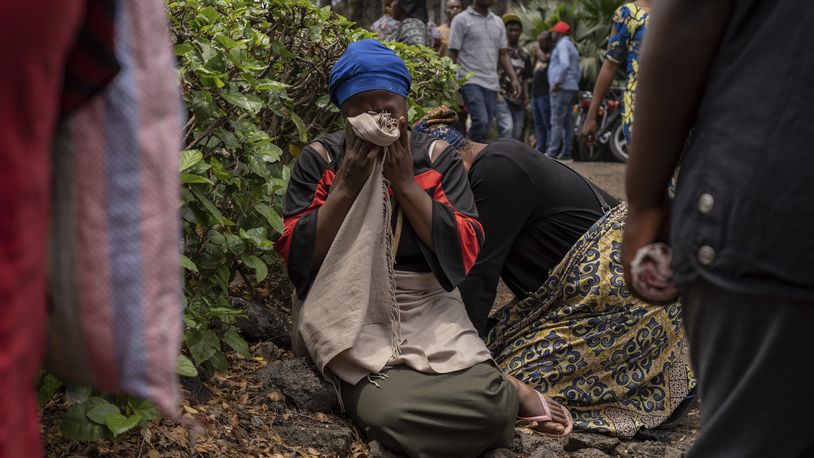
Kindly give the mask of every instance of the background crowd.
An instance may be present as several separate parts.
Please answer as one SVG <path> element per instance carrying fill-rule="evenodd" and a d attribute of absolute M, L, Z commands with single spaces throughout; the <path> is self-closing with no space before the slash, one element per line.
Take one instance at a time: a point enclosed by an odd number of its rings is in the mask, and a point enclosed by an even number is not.
<path fill-rule="evenodd" d="M 537 150 L 553 158 L 568 160 L 572 158 L 574 132 L 573 107 L 576 103 L 581 78 L 580 55 L 570 36 L 571 26 L 562 20 L 544 31 L 528 46 L 522 46 L 523 22 L 518 15 L 510 12 L 500 17 L 490 10 L 493 0 L 476 0 L 468 8 L 459 0 L 446 1 L 446 23 L 438 25 L 428 21 L 426 1 L 422 0 L 413 1 L 395 0 L 386 5 L 384 15 L 372 24 L 372 29 L 382 41 L 394 41 L 431 47 L 441 55 L 448 56 L 461 68 L 461 77 L 467 78 L 460 91 L 459 118 L 458 128 L 474 141 L 483 142 L 490 138 L 512 138 L 535 145 Z"/>

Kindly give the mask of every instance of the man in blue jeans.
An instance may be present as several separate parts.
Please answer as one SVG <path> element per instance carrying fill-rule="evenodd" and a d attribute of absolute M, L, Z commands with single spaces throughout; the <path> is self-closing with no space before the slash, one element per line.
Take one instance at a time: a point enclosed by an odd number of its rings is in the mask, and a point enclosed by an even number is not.
<path fill-rule="evenodd" d="M 548 144 L 547 156 L 563 160 L 568 160 L 572 159 L 573 133 L 572 107 L 576 102 L 580 72 L 579 61 L 580 57 L 578 51 L 568 35 L 570 31 L 570 26 L 561 20 L 549 30 L 555 43 L 548 69 L 550 89 L 551 119 L 551 137 Z"/>
<path fill-rule="evenodd" d="M 548 66 L 553 45 L 550 32 L 544 31 L 539 34 L 537 44 L 534 51 L 534 56 L 532 65 L 534 69 L 532 80 L 532 113 L 535 127 L 536 145 L 536 149 L 541 153 L 546 153 L 548 140 L 550 138 L 551 122 L 551 112 L 549 95 Z"/>
<path fill-rule="evenodd" d="M 508 44 L 505 27 L 502 19 L 489 10 L 493 0 L 474 0 L 473 5 L 455 17 L 451 23 L 448 47 L 449 57 L 457 64 L 461 66 L 463 72 L 470 72 L 474 74 L 461 89 L 462 97 L 471 117 L 472 125 L 467 135 L 474 141 L 484 143 L 489 132 L 495 111 L 497 93 L 499 89 L 498 62 L 511 81 L 513 99 L 520 96 L 521 88 L 508 54 Z"/>

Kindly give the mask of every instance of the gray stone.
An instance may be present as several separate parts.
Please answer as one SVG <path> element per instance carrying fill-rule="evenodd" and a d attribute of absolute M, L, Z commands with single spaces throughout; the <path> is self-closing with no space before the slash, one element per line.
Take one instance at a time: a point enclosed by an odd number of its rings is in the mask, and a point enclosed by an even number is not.
<path fill-rule="evenodd" d="M 396 458 L 404 456 L 391 451 L 384 447 L 379 441 L 373 441 L 368 444 L 369 449 L 368 458 Z"/>
<path fill-rule="evenodd" d="M 598 449 L 590 448 L 585 448 L 572 453 L 569 456 L 573 458 L 606 458 L 610 456 L 610 455 Z"/>
<path fill-rule="evenodd" d="M 529 458 L 555 458 L 568 457 L 569 455 L 564 449 L 560 443 L 556 442 L 546 442 L 539 446 L 530 453 Z"/>
<path fill-rule="evenodd" d="M 513 458 L 517 456 L 511 449 L 505 448 L 501 448 L 490 450 L 483 454 L 481 458 Z"/>
<path fill-rule="evenodd" d="M 284 361 L 274 361 L 256 372 L 255 379 L 265 383 L 267 391 L 277 390 L 299 408 L 313 412 L 327 411 L 338 407 L 337 395 L 333 386 L 324 379 L 311 362 L 303 358 Z"/>
<path fill-rule="evenodd" d="M 611 437 L 596 433 L 589 433 L 573 432 L 567 439 L 564 445 L 564 449 L 569 452 L 573 452 L 584 449 L 597 449 L 608 454 L 612 454 L 614 450 L 621 442 L 618 438 Z"/>
<path fill-rule="evenodd" d="M 262 342 L 257 344 L 254 348 L 256 355 L 262 357 L 265 361 L 269 362 L 279 360 L 286 359 L 286 350 L 282 349 L 272 342 L 268 341 L 269 342 Z"/>
<path fill-rule="evenodd" d="M 350 456 L 352 452 L 352 444 L 353 434 L 350 428 L 336 424 L 327 424 L 322 426 L 278 426 L 273 428 L 276 433 L 282 438 L 285 443 L 290 444 L 313 448 L 326 453 L 331 453 L 341 457 Z"/>
<path fill-rule="evenodd" d="M 288 348 L 290 348 L 291 344 L 290 336 L 292 327 L 288 313 L 269 307 L 255 304 L 240 298 L 234 297 L 229 298 L 233 306 L 243 309 L 247 316 L 238 318 L 235 323 L 244 338 L 250 342 L 263 341 L 271 341 L 278 345 Z"/>
<path fill-rule="evenodd" d="M 538 453 L 537 456 L 562 456 L 567 455 L 562 444 L 563 440 L 548 437 L 540 434 L 536 434 L 524 429 L 517 429 L 513 444 L 513 450 L 519 454 L 526 455 Z"/>
<path fill-rule="evenodd" d="M 648 442 L 633 442 L 623 443 L 615 449 L 615 455 L 622 457 L 649 458 L 649 457 L 668 458 L 681 458 L 683 454 L 682 450 L 669 445 L 656 442 L 646 441 Z"/>

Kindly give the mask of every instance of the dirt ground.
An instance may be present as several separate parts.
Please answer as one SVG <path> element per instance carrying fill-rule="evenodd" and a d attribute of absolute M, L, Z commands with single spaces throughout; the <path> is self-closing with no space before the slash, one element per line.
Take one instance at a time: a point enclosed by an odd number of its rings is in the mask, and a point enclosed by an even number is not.
<path fill-rule="evenodd" d="M 376 445 L 366 443 L 360 433 L 336 407 L 332 389 L 311 370 L 304 361 L 295 359 L 288 349 L 288 342 L 280 340 L 279 318 L 271 315 L 282 313 L 286 316 L 288 294 L 278 286 L 265 293 L 266 303 L 257 305 L 251 316 L 253 322 L 274 324 L 270 330 L 256 329 L 259 341 L 252 346 L 253 359 L 240 359 L 234 354 L 227 355 L 231 363 L 231 371 L 184 379 L 181 401 L 183 421 L 157 419 L 114 440 L 106 440 L 91 444 L 66 441 L 59 432 L 59 420 L 66 407 L 65 395 L 58 395 L 47 404 L 42 412 L 43 433 L 47 456 L 52 457 L 267 457 L 335 457 L 374 458 L 395 456 Z M 544 438 L 523 427 L 518 427 L 513 448 L 488 452 L 484 457 L 493 458 L 516 457 L 648 457 L 673 458 L 682 456 L 695 440 L 699 430 L 697 406 L 671 430 L 650 432 L 647 436 L 625 441 L 597 434 L 577 433 L 561 440 Z M 612 195 L 623 198 L 624 163 L 569 163 Z M 508 302 L 512 295 L 502 284 L 496 304 Z M 196 428 L 184 423 L 196 422 Z"/>
<path fill-rule="evenodd" d="M 624 200 L 626 196 L 624 190 L 624 177 L 626 165 L 622 163 L 612 162 L 568 162 L 570 166 L 585 176 L 598 186 L 617 198 Z"/>

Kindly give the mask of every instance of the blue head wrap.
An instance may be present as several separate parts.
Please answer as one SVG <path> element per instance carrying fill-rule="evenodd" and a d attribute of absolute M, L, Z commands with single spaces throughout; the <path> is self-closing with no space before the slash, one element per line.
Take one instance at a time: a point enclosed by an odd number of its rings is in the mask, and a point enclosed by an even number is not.
<path fill-rule="evenodd" d="M 331 72 L 329 90 L 331 101 L 339 107 L 349 98 L 358 93 L 374 90 L 384 90 L 405 97 L 409 94 L 411 82 L 411 77 L 405 64 L 395 53 L 376 40 L 370 39 L 364 39 L 350 44 L 334 65 Z"/>

